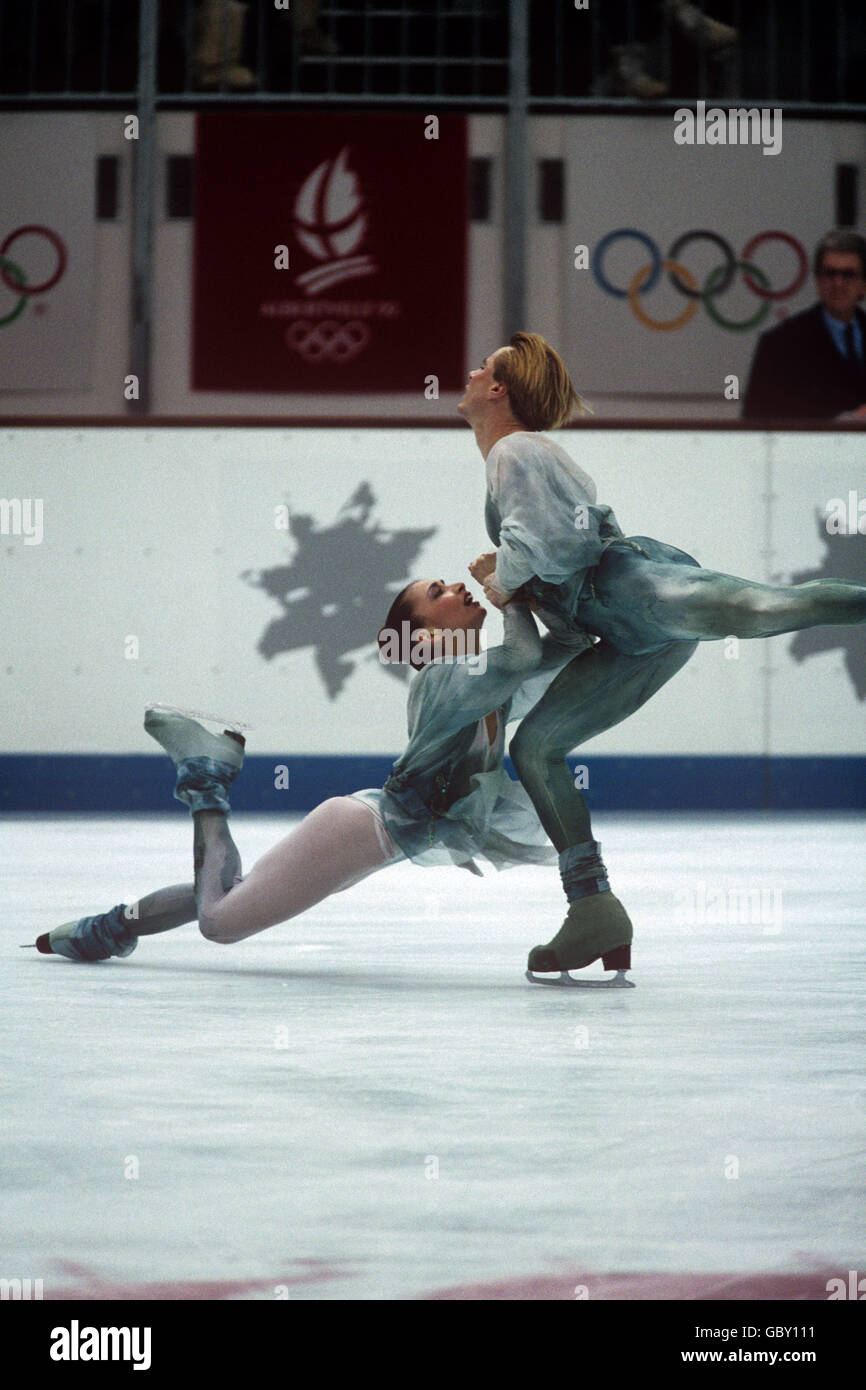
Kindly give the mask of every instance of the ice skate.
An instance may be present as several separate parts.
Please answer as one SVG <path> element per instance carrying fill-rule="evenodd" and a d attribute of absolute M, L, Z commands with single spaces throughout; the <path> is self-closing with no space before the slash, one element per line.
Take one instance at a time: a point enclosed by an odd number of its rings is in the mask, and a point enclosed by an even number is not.
<path fill-rule="evenodd" d="M 114 956 L 125 957 L 134 952 L 139 938 L 133 934 L 134 923 L 126 917 L 126 905 L 121 903 L 105 913 L 86 917 L 63 924 L 37 938 L 36 947 L 41 953 L 60 955 L 77 962 L 97 962 Z"/>
<path fill-rule="evenodd" d="M 179 715 L 189 720 L 194 720 L 217 725 L 226 732 L 233 732 L 240 733 L 249 732 L 252 726 L 240 721 L 233 720 L 219 715 L 210 714 L 200 711 L 158 702 L 148 702 L 146 706 L 146 718 L 151 713 Z"/>
<path fill-rule="evenodd" d="M 144 723 L 145 731 L 158 742 L 178 766 L 190 759 L 207 758 L 224 763 L 239 773 L 243 762 L 245 741 L 238 731 L 248 726 L 213 716 L 156 703 L 146 706 Z M 220 734 L 210 733 L 197 719 L 223 725 L 224 731 Z"/>
<path fill-rule="evenodd" d="M 526 977 L 531 983 L 584 988 L 633 988 L 634 984 L 625 977 L 631 967 L 630 952 L 633 928 L 622 903 L 609 891 L 579 897 L 571 902 L 563 926 L 550 943 L 531 949 L 527 964 Z M 585 968 L 600 958 L 604 969 L 616 972 L 610 980 L 577 980 L 567 972 Z"/>
<path fill-rule="evenodd" d="M 177 768 L 177 779 L 174 794 L 175 798 L 187 805 L 193 814 L 203 810 L 215 810 L 229 814 L 228 787 L 242 769 L 245 739 L 235 728 L 227 727 L 222 734 L 212 734 L 185 711 L 164 705 L 150 704 L 145 710 L 144 729 L 169 755 Z M 217 723 L 232 723 L 207 716 L 201 716 Z"/>

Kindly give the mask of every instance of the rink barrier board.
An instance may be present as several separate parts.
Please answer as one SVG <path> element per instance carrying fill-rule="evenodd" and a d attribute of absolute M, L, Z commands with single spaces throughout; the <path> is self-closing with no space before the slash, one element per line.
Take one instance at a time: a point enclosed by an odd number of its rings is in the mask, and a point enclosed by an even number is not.
<path fill-rule="evenodd" d="M 30 546 L 16 534 L 11 501 L 5 510 L 6 599 L 10 612 L 27 616 L 10 627 L 2 678 L 8 707 L 20 714 L 7 729 L 6 752 L 22 754 L 87 751 L 113 757 L 148 749 L 132 712 L 152 699 L 240 716 L 258 730 L 254 751 L 278 749 L 290 735 L 294 755 L 366 756 L 399 749 L 405 728 L 405 685 L 375 670 L 373 637 L 393 594 L 416 570 L 460 575 L 482 540 L 483 475 L 471 433 L 464 424 L 424 432 L 269 429 L 213 433 L 191 424 L 185 429 L 13 429 L 5 440 L 4 490 L 13 500 L 45 495 L 48 520 L 43 544 Z M 849 501 L 863 473 L 859 436 L 835 431 L 774 436 L 751 431 L 587 432 L 578 427 L 564 436 L 623 506 L 622 525 L 668 539 L 713 569 L 760 579 L 865 573 L 866 535 L 829 534 L 819 517 L 831 496 Z M 640 720 L 602 734 L 592 748 L 600 755 L 692 756 L 859 756 L 865 753 L 862 716 L 866 627 L 741 645 L 706 643 L 680 678 L 641 709 Z M 329 546 L 345 540 L 366 577 L 357 623 L 351 586 L 332 579 Z M 454 510 L 450 500 L 466 486 L 478 505 Z M 307 577 L 310 593 L 281 587 Z M 491 642 L 499 640 L 500 618 L 491 613 Z M 289 524 L 295 517 L 310 529 L 295 537 Z M 165 507 L 165 478 L 171 478 L 173 506 Z M 45 682 L 45 653 L 51 653 L 51 682 Z M 425 495 L 431 475 L 437 478 L 435 497 Z M 339 625 L 325 634 L 335 604 Z"/>
<path fill-rule="evenodd" d="M 581 762 L 588 767 L 587 799 L 593 811 L 861 811 L 866 809 L 866 757 L 669 756 L 635 757 L 602 756 Z M 0 754 L 0 812 L 157 814 L 181 807 L 173 801 L 173 771 L 164 758 L 149 755 L 49 754 Z M 395 759 L 386 755 L 295 755 L 247 756 L 242 777 L 231 789 L 232 806 L 236 812 L 297 814 L 307 812 L 327 798 L 384 785 Z M 274 786 L 278 767 L 288 767 L 288 789 Z M 505 766 L 513 778 L 513 765 L 506 759 Z"/>
<path fill-rule="evenodd" d="M 156 414 L 140 415 L 0 414 L 0 429 L 32 428 L 61 430 L 130 428 L 147 429 L 177 428 L 200 429 L 353 430 L 410 429 L 425 432 L 459 428 L 451 403 L 445 400 L 438 415 L 426 410 L 420 414 L 290 414 L 284 410 L 268 414 Z M 725 419 L 696 415 L 688 417 L 624 415 L 573 419 L 560 427 L 560 431 L 577 433 L 684 432 L 742 433 L 770 435 L 823 434 L 863 434 L 864 426 L 860 420 L 764 419 Z"/>

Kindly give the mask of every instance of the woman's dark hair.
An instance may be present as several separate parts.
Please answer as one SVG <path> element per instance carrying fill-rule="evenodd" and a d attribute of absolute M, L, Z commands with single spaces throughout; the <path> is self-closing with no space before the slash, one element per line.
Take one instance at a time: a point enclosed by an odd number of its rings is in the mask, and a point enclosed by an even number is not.
<path fill-rule="evenodd" d="M 400 644 L 401 661 L 404 657 L 402 639 L 404 631 L 409 633 L 410 637 L 415 629 L 423 627 L 423 623 L 411 601 L 407 596 L 415 581 L 411 581 L 394 599 L 383 626 L 378 633 L 378 645 L 381 653 L 393 643 L 395 633 Z M 424 663 L 416 658 L 412 659 L 411 649 L 405 653 L 405 659 L 417 670 L 423 669 Z M 402 623 L 409 623 L 408 628 L 404 629 Z"/>

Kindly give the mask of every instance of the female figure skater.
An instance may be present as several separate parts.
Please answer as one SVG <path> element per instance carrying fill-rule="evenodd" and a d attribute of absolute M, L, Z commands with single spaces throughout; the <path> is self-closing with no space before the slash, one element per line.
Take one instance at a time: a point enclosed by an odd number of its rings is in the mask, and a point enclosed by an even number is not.
<path fill-rule="evenodd" d="M 866 622 L 866 584 L 829 579 L 788 586 L 770 586 L 703 569 L 690 554 L 645 536 L 624 537 L 609 506 L 596 505 L 596 485 L 560 446 L 537 431 L 562 427 L 581 401 L 560 358 L 539 334 L 517 333 L 473 372 L 458 408 L 472 427 L 487 468 L 486 527 L 496 549 L 469 566 L 491 603 L 508 602 L 518 590 L 548 626 L 565 633 L 586 632 L 601 640 L 576 655 L 555 678 L 515 734 L 508 750 L 558 855 L 569 908 L 562 928 L 550 942 L 531 951 L 528 970 L 546 973 L 574 969 L 631 938 L 631 925 L 623 907 L 610 890 L 598 843 L 591 839 L 587 807 L 566 766 L 565 755 L 586 740 L 622 721 L 662 686 L 693 654 L 699 641 L 762 638 L 824 624 L 850 624 Z"/>
<path fill-rule="evenodd" d="M 542 639 L 525 602 L 503 601 L 504 642 L 482 653 L 477 639 L 487 613 L 461 583 L 422 580 L 411 583 L 395 600 L 378 640 L 385 659 L 408 661 L 417 669 L 408 700 L 409 743 L 382 790 L 368 790 L 324 801 L 242 877 L 240 859 L 228 827 L 228 790 L 244 762 L 244 739 L 230 730 L 216 736 L 190 717 L 151 707 L 145 717 L 145 728 L 172 758 L 178 770 L 174 795 L 191 809 L 194 829 L 194 883 L 162 888 L 129 907 L 121 903 L 106 912 L 58 927 L 37 939 L 38 950 L 85 962 L 130 954 L 139 939 L 196 920 L 208 940 L 231 944 L 291 918 L 404 856 L 423 864 L 455 863 L 478 874 L 474 856 L 484 856 L 499 869 L 518 863 L 552 863 L 557 858 L 524 791 L 502 769 L 505 721 L 533 703 L 539 690 L 586 640 Z M 618 973 L 603 985 L 627 986 L 628 944 L 606 955 L 604 965 Z M 459 654 L 451 660 L 455 637 Z"/>

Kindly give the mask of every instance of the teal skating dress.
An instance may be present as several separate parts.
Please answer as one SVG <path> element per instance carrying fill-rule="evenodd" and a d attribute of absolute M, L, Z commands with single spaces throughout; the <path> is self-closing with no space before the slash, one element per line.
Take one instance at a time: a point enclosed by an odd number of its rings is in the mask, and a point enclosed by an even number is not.
<path fill-rule="evenodd" d="M 382 789 L 367 789 L 354 795 L 381 818 L 391 838 L 406 856 L 422 866 L 456 864 L 478 874 L 477 857 L 500 869 L 521 863 L 556 864 L 557 856 L 522 785 L 511 778 L 502 766 L 505 724 L 526 714 L 558 673 L 585 644 L 585 640 L 549 635 L 542 639 L 527 606 L 514 603 L 503 609 L 504 642 L 485 651 L 481 659 L 466 657 L 434 662 L 413 676 L 407 710 L 409 742 Z M 491 751 L 483 720 L 497 712 L 497 737 Z"/>

